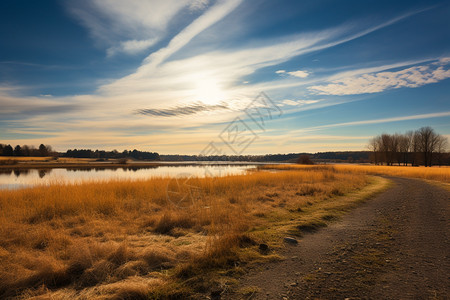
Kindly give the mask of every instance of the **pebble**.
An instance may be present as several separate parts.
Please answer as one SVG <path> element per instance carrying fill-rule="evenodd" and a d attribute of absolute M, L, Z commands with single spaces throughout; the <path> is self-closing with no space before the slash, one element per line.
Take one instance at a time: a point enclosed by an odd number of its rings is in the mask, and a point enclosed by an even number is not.
<path fill-rule="evenodd" d="M 259 246 L 259 248 L 260 252 L 265 253 L 269 251 L 269 246 L 267 244 L 261 243 Z"/>
<path fill-rule="evenodd" d="M 289 237 L 285 237 L 284 240 L 284 242 L 291 244 L 298 244 L 298 242 L 295 238 Z"/>

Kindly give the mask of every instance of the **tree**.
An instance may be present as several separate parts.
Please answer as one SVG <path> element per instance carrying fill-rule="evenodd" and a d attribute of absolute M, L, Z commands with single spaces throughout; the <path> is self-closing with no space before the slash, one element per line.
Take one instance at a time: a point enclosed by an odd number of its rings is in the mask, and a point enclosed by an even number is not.
<path fill-rule="evenodd" d="M 47 156 L 52 156 L 56 153 L 53 153 L 53 150 L 51 145 L 45 145 L 45 146 L 47 150 Z"/>
<path fill-rule="evenodd" d="M 393 134 L 395 135 L 391 135 L 391 143 L 390 147 L 392 158 L 392 164 L 395 160 L 399 166 L 401 161 L 400 147 L 400 143 L 401 135 L 397 133 Z"/>
<path fill-rule="evenodd" d="M 16 146 L 13 151 L 14 156 L 23 156 L 23 154 L 22 149 L 20 145 L 16 145 Z"/>
<path fill-rule="evenodd" d="M 47 147 L 43 144 L 40 144 L 39 148 L 39 152 L 40 156 L 44 157 L 47 156 L 48 156 L 48 151 Z"/>
<path fill-rule="evenodd" d="M 383 155 L 383 159 L 386 163 L 388 165 L 392 165 L 393 158 L 392 151 L 392 136 L 388 134 L 382 134 L 380 138 L 381 143 L 380 146 L 380 150 Z"/>
<path fill-rule="evenodd" d="M 368 146 L 369 150 L 373 152 L 373 153 L 371 156 L 371 160 L 377 165 L 382 162 L 382 160 L 380 156 L 381 138 L 380 136 L 376 136 L 369 140 L 369 144 Z"/>
<path fill-rule="evenodd" d="M 439 135 L 437 139 L 436 152 L 437 150 L 437 163 L 440 167 L 441 166 L 443 162 L 443 158 L 447 149 L 448 145 L 448 139 L 445 137 L 441 135 Z"/>
<path fill-rule="evenodd" d="M 434 129 L 430 127 L 422 127 L 417 131 L 418 133 L 420 152 L 422 153 L 424 165 L 427 167 L 432 165 L 432 162 L 433 154 L 436 150 L 436 148 L 438 143 L 439 135 L 435 133 Z"/>
<path fill-rule="evenodd" d="M 408 159 L 409 153 L 411 149 L 413 132 L 409 131 L 404 134 L 398 136 L 398 147 L 401 164 L 402 163 L 405 167 L 408 163 Z"/>
<path fill-rule="evenodd" d="M 6 156 L 13 156 L 14 152 L 12 146 L 8 144 L 9 145 L 4 146 L 3 151 L 3 155 Z"/>
<path fill-rule="evenodd" d="M 31 156 L 31 150 L 29 146 L 27 145 L 23 145 L 22 148 L 22 152 L 24 156 Z"/>
<path fill-rule="evenodd" d="M 421 149 L 420 136 L 417 130 L 413 133 L 412 142 L 412 153 L 411 164 L 414 166 L 418 166 L 420 163 L 420 154 L 419 156 Z"/>

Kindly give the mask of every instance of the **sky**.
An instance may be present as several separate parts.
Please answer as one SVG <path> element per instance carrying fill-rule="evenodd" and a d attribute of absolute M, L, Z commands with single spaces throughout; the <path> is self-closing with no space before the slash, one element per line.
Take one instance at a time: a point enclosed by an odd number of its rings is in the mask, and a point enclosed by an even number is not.
<path fill-rule="evenodd" d="M 377 134 L 403 132 L 429 125 L 442 135 L 450 137 L 450 1 L 318 0 L 127 0 L 1 0 L 0 5 L 0 144 L 48 144 L 58 151 L 83 148 L 113 150 L 136 149 L 164 154 L 253 154 L 367 150 L 368 139 Z"/>

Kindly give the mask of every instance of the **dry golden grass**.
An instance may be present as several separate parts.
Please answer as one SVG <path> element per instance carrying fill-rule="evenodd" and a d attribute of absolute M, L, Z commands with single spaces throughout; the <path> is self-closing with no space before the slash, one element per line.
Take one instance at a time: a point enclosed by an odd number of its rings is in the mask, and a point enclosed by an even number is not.
<path fill-rule="evenodd" d="M 256 260 L 273 259 L 275 254 L 259 254 L 258 243 L 268 243 L 273 250 L 280 246 L 281 237 L 287 233 L 298 234 L 324 224 L 368 194 L 356 194 L 352 197 L 340 197 L 351 192 L 359 191 L 369 183 L 371 178 L 336 168 L 312 167 L 280 172 L 257 171 L 249 174 L 214 178 L 192 178 L 185 182 L 163 178 L 140 181 L 119 181 L 86 183 L 75 185 L 58 184 L 27 189 L 0 192 L 0 297 L 48 299 L 96 299 L 115 298 L 119 299 L 182 298 L 189 293 L 206 289 L 216 280 L 218 274 L 229 277 L 242 272 L 240 265 Z"/>
<path fill-rule="evenodd" d="M 81 164 L 85 163 L 94 162 L 96 161 L 96 159 L 88 158 L 81 158 L 59 157 L 57 161 L 59 163 L 63 163 L 76 164 L 80 163 Z"/>
<path fill-rule="evenodd" d="M 56 160 L 56 158 L 49 156 L 51 157 L 31 157 L 11 156 L 0 156 L 0 161 L 9 160 L 14 160 L 20 162 L 43 162 L 52 161 Z M 96 159 L 86 158 L 70 158 L 60 157 L 62 158 L 57 158 L 57 161 L 61 163 L 81 163 L 94 162 L 95 160 Z"/>
<path fill-rule="evenodd" d="M 418 178 L 430 180 L 434 180 L 449 183 L 450 181 L 450 167 L 443 166 L 441 167 L 430 167 L 392 166 L 364 165 L 352 165 L 348 164 L 336 165 L 318 165 L 313 167 L 302 165 L 288 164 L 286 165 L 267 165 L 260 167 L 263 169 L 292 170 L 298 170 L 314 168 L 333 168 L 338 171 L 343 172 L 348 172 L 356 174 L 382 175 L 402 177 Z"/>
<path fill-rule="evenodd" d="M 377 175 L 384 175 L 402 177 L 406 177 L 417 178 L 440 181 L 445 182 L 450 182 L 450 167 L 425 167 L 391 166 L 375 166 L 353 165 L 336 165 L 337 170 L 342 171 L 346 171 L 356 173 L 370 174 Z"/>
<path fill-rule="evenodd" d="M 25 161 L 47 161 L 53 159 L 53 157 L 29 157 L 11 156 L 0 156 L 0 161 L 4 160 L 8 160 Z"/>

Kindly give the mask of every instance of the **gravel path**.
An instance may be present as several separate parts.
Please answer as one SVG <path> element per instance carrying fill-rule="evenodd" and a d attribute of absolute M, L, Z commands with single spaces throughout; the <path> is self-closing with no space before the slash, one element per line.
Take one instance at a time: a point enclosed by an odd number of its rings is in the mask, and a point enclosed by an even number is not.
<path fill-rule="evenodd" d="M 287 258 L 283 261 L 258 266 L 240 279 L 240 285 L 234 289 L 223 294 L 221 299 L 450 299 L 450 192 L 420 180 L 400 178 L 389 178 L 394 182 L 394 186 L 385 192 L 368 201 L 350 213 L 341 220 L 318 232 L 303 237 L 297 246 L 288 246 L 282 254 Z"/>

